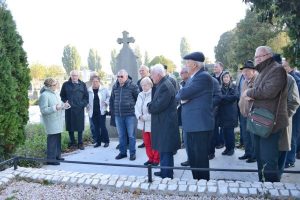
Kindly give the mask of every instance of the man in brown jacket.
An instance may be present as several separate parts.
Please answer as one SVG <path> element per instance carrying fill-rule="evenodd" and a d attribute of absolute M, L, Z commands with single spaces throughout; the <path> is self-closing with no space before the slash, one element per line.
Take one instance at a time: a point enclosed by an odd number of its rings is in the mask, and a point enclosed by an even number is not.
<path fill-rule="evenodd" d="M 254 83 L 254 87 L 247 90 L 242 94 L 249 100 L 254 100 L 253 108 L 258 107 L 267 109 L 275 114 L 276 114 L 278 104 L 279 102 L 278 113 L 275 126 L 274 126 L 271 134 L 266 139 L 254 134 L 254 144 L 257 161 L 259 181 L 274 182 L 280 182 L 278 161 L 279 155 L 279 139 L 284 130 L 288 125 L 287 100 L 287 74 L 282 66 L 273 60 L 272 55 L 273 57 L 272 48 L 265 46 L 261 46 L 256 49 L 255 56 L 255 62 L 256 68 L 259 73 Z M 273 172 L 269 170 L 277 170 L 277 172 Z"/>

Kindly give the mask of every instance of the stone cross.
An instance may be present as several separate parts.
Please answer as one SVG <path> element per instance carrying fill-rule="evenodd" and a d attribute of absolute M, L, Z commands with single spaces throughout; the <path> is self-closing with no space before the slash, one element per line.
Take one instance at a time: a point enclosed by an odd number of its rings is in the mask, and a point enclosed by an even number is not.
<path fill-rule="evenodd" d="M 118 38 L 117 40 L 118 44 L 122 44 L 122 42 L 124 46 L 128 47 L 129 43 L 134 43 L 135 41 L 136 40 L 132 37 L 128 37 L 128 33 L 129 34 L 127 31 L 123 31 L 122 34 L 123 34 L 123 38 Z"/>

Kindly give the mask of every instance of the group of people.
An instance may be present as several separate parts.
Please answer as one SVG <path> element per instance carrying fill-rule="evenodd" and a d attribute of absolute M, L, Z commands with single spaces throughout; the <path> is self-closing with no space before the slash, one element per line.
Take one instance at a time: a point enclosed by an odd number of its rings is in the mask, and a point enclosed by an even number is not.
<path fill-rule="evenodd" d="M 173 178 L 173 170 L 169 168 L 174 166 L 174 155 L 184 142 L 187 154 L 187 161 L 180 164 L 194 168 L 201 168 L 205 170 L 192 170 L 193 179 L 210 179 L 209 166 L 209 161 L 215 157 L 215 148 L 225 148 L 221 155 L 228 156 L 234 155 L 235 143 L 234 128 L 240 124 L 240 133 L 241 141 L 245 147 L 245 154 L 238 159 L 250 162 L 257 162 L 259 181 L 279 182 L 284 168 L 294 166 L 296 154 L 299 150 L 297 143 L 300 129 L 298 117 L 300 75 L 290 67 L 287 61 L 278 60 L 270 47 L 261 46 L 256 49 L 254 61 L 249 60 L 245 62 L 235 84 L 230 73 L 223 70 L 224 66 L 221 62 L 216 62 L 213 75 L 209 74 L 204 64 L 205 58 L 203 52 L 194 52 L 183 57 L 186 63 L 180 73 L 182 80 L 179 85 L 172 76 L 167 73 L 166 66 L 159 64 L 152 66 L 150 71 L 147 66 L 141 66 L 139 70 L 141 78 L 137 83 L 133 82 L 125 70 L 120 70 L 117 74 L 117 80 L 113 86 L 111 92 L 101 84 L 101 80 L 96 74 L 92 74 L 90 81 L 86 84 L 78 79 L 80 74 L 75 70 L 70 73 L 70 79 L 63 84 L 59 97 L 56 92 L 57 82 L 51 78 L 46 79 L 44 88 L 41 90 L 40 107 L 48 136 L 47 141 L 47 159 L 61 160 L 60 135 L 63 129 L 62 113 L 65 109 L 66 128 L 69 133 L 70 141 L 69 146 L 84 149 L 82 141 L 82 132 L 84 128 L 84 109 L 86 108 L 89 114 L 91 131 L 95 142 L 95 148 L 104 143 L 104 147 L 109 147 L 109 138 L 105 124 L 108 107 L 111 114 L 111 125 L 116 126 L 119 138 L 119 154 L 114 158 L 118 160 L 127 157 L 127 149 L 129 149 L 129 160 L 134 161 L 136 157 L 136 128 L 141 130 L 148 160 L 143 164 L 163 167 L 155 175 L 164 178 Z M 269 137 L 263 138 L 247 130 L 247 118 L 252 109 L 257 107 L 267 109 L 274 113 L 278 113 L 275 125 Z M 78 143 L 75 139 L 74 131 L 78 131 Z M 47 164 L 59 164 L 59 162 L 50 162 Z M 180 138 L 180 128 L 182 133 Z"/>

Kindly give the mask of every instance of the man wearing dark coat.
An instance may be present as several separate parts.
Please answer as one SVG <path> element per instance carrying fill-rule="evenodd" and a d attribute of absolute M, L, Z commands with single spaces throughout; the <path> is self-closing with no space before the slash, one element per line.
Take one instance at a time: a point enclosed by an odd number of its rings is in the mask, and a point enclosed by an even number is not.
<path fill-rule="evenodd" d="M 151 102 L 148 105 L 148 109 L 151 114 L 151 134 L 152 148 L 159 151 L 160 157 L 160 163 L 161 167 L 174 167 L 174 162 L 173 153 L 177 151 L 180 147 L 180 140 L 176 106 L 177 104 L 175 98 L 175 89 L 170 80 L 166 77 L 166 73 L 164 68 L 161 64 L 157 64 L 151 68 L 151 77 L 153 81 L 156 86 L 156 89 Z M 169 169 L 161 169 L 161 172 L 155 172 L 154 175 L 159 176 L 163 178 L 173 178 L 173 170 Z"/>
<path fill-rule="evenodd" d="M 188 156 L 191 168 L 209 168 L 209 159 L 208 159 L 210 139 L 210 135 L 213 134 L 214 126 L 213 99 L 213 78 L 205 71 L 203 63 L 205 58 L 202 52 L 195 52 L 185 56 L 186 63 L 190 76 L 190 78 L 184 87 L 180 89 L 175 98 L 182 103 L 182 126 L 187 135 L 187 148 Z M 193 178 L 196 179 L 201 179 L 210 180 L 209 171 L 192 170 Z"/>
<path fill-rule="evenodd" d="M 75 141 L 74 131 L 78 131 L 78 147 L 80 150 L 84 150 L 82 138 L 82 134 L 84 129 L 84 109 L 88 103 L 88 94 L 86 84 L 79 79 L 79 72 L 76 70 L 72 70 L 70 73 L 70 79 L 63 84 L 60 94 L 62 102 L 68 102 L 71 107 L 65 111 L 66 129 L 69 133 L 70 140 L 69 147 L 74 147 L 76 142 Z"/>

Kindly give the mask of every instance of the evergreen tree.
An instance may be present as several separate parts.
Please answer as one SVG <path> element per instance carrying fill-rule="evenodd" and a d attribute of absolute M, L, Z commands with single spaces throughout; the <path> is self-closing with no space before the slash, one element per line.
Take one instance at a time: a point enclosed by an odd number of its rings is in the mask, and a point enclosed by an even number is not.
<path fill-rule="evenodd" d="M 144 61 L 144 65 L 148 66 L 150 62 L 150 59 L 147 51 L 145 51 Z"/>
<path fill-rule="evenodd" d="M 117 74 L 116 64 L 117 62 L 117 58 L 116 60 L 117 56 L 117 53 L 115 49 L 114 48 L 111 52 L 111 59 L 110 63 L 112 72 L 113 74 Z"/>
<path fill-rule="evenodd" d="M 0 159 L 7 158 L 12 153 L 18 145 L 24 142 L 25 137 L 24 130 L 28 120 L 28 110 L 29 106 L 28 93 L 28 89 L 30 85 L 30 78 L 26 54 L 22 47 L 23 43 L 22 39 L 16 30 L 16 25 L 10 12 L 6 7 L 5 3 L 0 3 L 0 74 L 1 77 L 0 82 L 0 137 Z"/>
<path fill-rule="evenodd" d="M 176 67 L 176 64 L 175 66 L 174 62 L 167 58 L 162 55 L 154 57 L 150 63 L 149 62 L 149 66 L 152 66 L 156 64 L 162 64 L 167 66 L 168 67 L 167 70 L 169 73 L 173 73 L 175 71 Z"/>
<path fill-rule="evenodd" d="M 184 37 L 181 38 L 180 47 L 180 52 L 181 58 L 182 58 L 186 55 L 190 53 L 191 49 L 190 51 L 190 46 L 186 38 Z M 185 65 L 185 61 L 182 59 L 181 63 L 183 64 L 181 65 Z"/>
<path fill-rule="evenodd" d="M 71 46 L 70 44 L 64 47 L 64 48 L 62 60 L 63 65 L 68 75 L 72 70 L 80 70 L 81 59 L 79 54 L 76 48 L 77 47 Z"/>
<path fill-rule="evenodd" d="M 96 49 L 91 49 L 89 50 L 88 63 L 88 68 L 92 71 L 99 71 L 102 67 L 101 63 L 101 59 Z"/>

